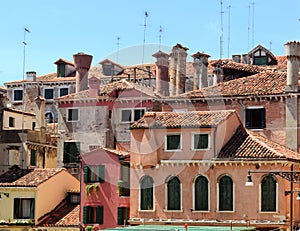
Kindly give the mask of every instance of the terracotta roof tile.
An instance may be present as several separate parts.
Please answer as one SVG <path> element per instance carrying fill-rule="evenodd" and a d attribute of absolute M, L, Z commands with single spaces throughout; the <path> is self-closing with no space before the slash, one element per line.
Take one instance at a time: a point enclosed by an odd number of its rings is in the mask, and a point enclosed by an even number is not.
<path fill-rule="evenodd" d="M 145 113 L 144 117 L 134 123 L 131 127 L 131 129 L 164 128 L 169 128 L 192 127 L 209 127 L 216 126 L 225 120 L 230 116 L 236 112 L 233 110 L 225 110 L 221 111 L 200 111 L 178 112 L 149 112 Z"/>
<path fill-rule="evenodd" d="M 71 226 L 78 226 L 79 224 L 79 215 L 80 205 L 78 204 L 74 204 L 70 203 L 65 199 L 57 206 L 50 212 L 41 218 L 40 217 L 41 222 L 36 225 L 39 226 L 54 226 L 58 227 Z"/>
<path fill-rule="evenodd" d="M 59 172 L 65 170 L 62 168 L 43 168 L 25 169 L 21 169 L 17 166 L 16 165 L 12 167 L 7 171 L 1 175 L 0 176 L 0 186 L 3 187 L 9 186 L 12 187 L 16 186 L 17 187 L 33 187 L 37 186 L 53 176 Z"/>
<path fill-rule="evenodd" d="M 256 96 L 271 95 L 284 94 L 285 92 L 286 77 L 286 73 L 280 72 L 275 72 L 268 71 L 260 73 L 247 77 L 245 77 L 225 82 L 219 83 L 218 85 L 214 86 L 207 87 L 202 89 L 182 94 L 185 98 L 187 96 L 191 98 L 208 98 L 220 96 L 226 97 L 227 96 Z"/>
<path fill-rule="evenodd" d="M 297 153 L 289 149 L 288 148 L 263 137 L 254 132 L 245 129 L 244 127 L 240 126 L 235 133 L 231 138 L 227 144 L 222 148 L 218 155 L 219 159 L 229 158 L 230 159 L 246 159 L 244 160 L 253 159 L 258 159 L 256 160 L 265 159 L 272 160 L 277 159 L 281 159 L 286 160 L 286 159 L 299 161 L 300 157 Z"/>

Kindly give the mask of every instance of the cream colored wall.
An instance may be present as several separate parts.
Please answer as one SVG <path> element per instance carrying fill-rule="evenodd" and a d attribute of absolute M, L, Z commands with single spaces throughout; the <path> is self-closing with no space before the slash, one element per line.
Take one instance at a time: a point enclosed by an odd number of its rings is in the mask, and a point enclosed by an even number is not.
<path fill-rule="evenodd" d="M 37 220 L 38 219 L 46 213 L 50 211 L 66 197 L 67 193 L 67 191 L 72 190 L 78 190 L 78 192 L 80 188 L 80 184 L 79 181 L 65 170 L 63 170 L 43 183 L 39 185 L 37 191 L 35 216 Z"/>
<path fill-rule="evenodd" d="M 4 109 L 3 120 L 3 129 L 6 130 L 18 129 L 22 129 L 22 113 L 14 113 L 16 112 L 6 111 Z M 35 122 L 36 120 L 34 116 L 31 116 L 24 114 L 24 129 L 32 129 L 32 122 Z M 9 117 L 11 117 L 15 118 L 15 126 L 13 127 L 9 127 Z"/>
<path fill-rule="evenodd" d="M 0 221 L 3 220 L 8 222 L 9 221 L 13 222 L 16 219 L 13 219 L 14 211 L 14 205 L 13 207 L 14 202 L 14 198 L 35 198 L 35 187 L 16 187 L 12 188 L 6 187 L 0 187 L 0 192 L 10 193 L 8 199 L 5 195 L 1 195 L 0 206 Z"/>

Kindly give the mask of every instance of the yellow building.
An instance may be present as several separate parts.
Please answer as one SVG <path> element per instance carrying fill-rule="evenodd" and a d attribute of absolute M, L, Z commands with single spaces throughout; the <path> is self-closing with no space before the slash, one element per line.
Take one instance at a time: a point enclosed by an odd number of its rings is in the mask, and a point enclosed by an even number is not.
<path fill-rule="evenodd" d="M 6 172 L 0 176 L 0 230 L 24 230 L 34 227 L 34 225 L 39 223 L 40 219 L 46 214 L 50 212 L 67 197 L 68 192 L 73 191 L 79 191 L 79 181 L 65 170 L 62 168 L 48 168 L 44 169 L 40 168 L 30 169 L 21 169 L 17 166 L 13 166 Z"/>

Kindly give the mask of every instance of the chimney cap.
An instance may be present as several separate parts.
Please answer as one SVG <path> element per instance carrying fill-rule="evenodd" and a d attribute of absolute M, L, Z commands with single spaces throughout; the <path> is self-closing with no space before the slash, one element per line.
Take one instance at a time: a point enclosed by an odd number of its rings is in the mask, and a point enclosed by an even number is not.
<path fill-rule="evenodd" d="M 191 57 L 195 58 L 206 57 L 208 58 L 211 57 L 211 56 L 205 53 L 199 52 L 196 53 L 191 55 Z"/>
<path fill-rule="evenodd" d="M 176 48 L 184 49 L 185 51 L 190 50 L 188 48 L 181 45 L 182 44 L 177 43 L 174 47 L 173 45 L 173 49 Z"/>
<path fill-rule="evenodd" d="M 169 58 L 169 54 L 166 53 L 160 50 L 159 51 L 153 54 L 152 56 L 156 58 L 165 57 L 165 58 Z"/>

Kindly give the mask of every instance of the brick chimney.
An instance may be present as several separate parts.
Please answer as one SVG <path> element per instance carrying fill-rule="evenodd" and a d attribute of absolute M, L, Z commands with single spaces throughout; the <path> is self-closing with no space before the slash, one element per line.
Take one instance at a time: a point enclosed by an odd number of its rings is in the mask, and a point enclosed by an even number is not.
<path fill-rule="evenodd" d="M 198 52 L 192 55 L 191 55 L 194 59 L 193 68 L 194 66 L 194 85 L 193 89 L 195 90 L 203 88 L 208 86 L 207 72 L 208 66 L 208 59 L 210 56 L 210 55 L 203 53 Z"/>
<path fill-rule="evenodd" d="M 34 71 L 29 71 L 27 72 L 26 73 L 26 79 L 27 81 L 31 81 L 35 82 L 36 80 L 36 72 Z"/>
<path fill-rule="evenodd" d="M 184 47 L 180 44 L 176 44 L 172 49 L 170 56 L 171 57 L 169 70 L 170 76 L 170 96 L 183 93 L 185 92 L 185 88 L 186 70 L 186 62 L 187 52 L 188 48 Z"/>
<path fill-rule="evenodd" d="M 74 54 L 73 56 L 76 72 L 76 93 L 88 89 L 88 71 L 89 71 L 93 56 L 85 54 L 80 52 L 81 53 Z"/>
<path fill-rule="evenodd" d="M 100 89 L 100 79 L 96 78 L 98 77 L 93 76 L 92 77 L 88 79 L 89 87 L 89 96 L 90 98 L 94 98 L 98 97 Z"/>
<path fill-rule="evenodd" d="M 34 99 L 35 103 L 34 112 L 35 110 L 36 118 L 36 125 L 35 130 L 42 131 L 42 128 L 46 128 L 45 114 L 46 100 L 46 99 L 40 96 L 39 96 Z"/>
<path fill-rule="evenodd" d="M 286 93 L 298 93 L 298 77 L 300 58 L 300 43 L 295 41 L 291 42 L 285 44 L 286 53 L 287 59 L 287 75 L 286 90 L 285 88 Z M 295 151 L 298 151 L 298 143 L 299 145 L 298 138 L 298 97 L 292 97 L 286 97 L 286 127 L 286 146 L 290 148 Z"/>
<path fill-rule="evenodd" d="M 156 93 L 163 96 L 168 96 L 169 94 L 169 63 L 168 58 L 169 60 L 169 55 L 161 51 L 159 51 L 152 55 L 152 56 L 156 58 L 158 60 L 155 62 L 156 66 Z"/>

